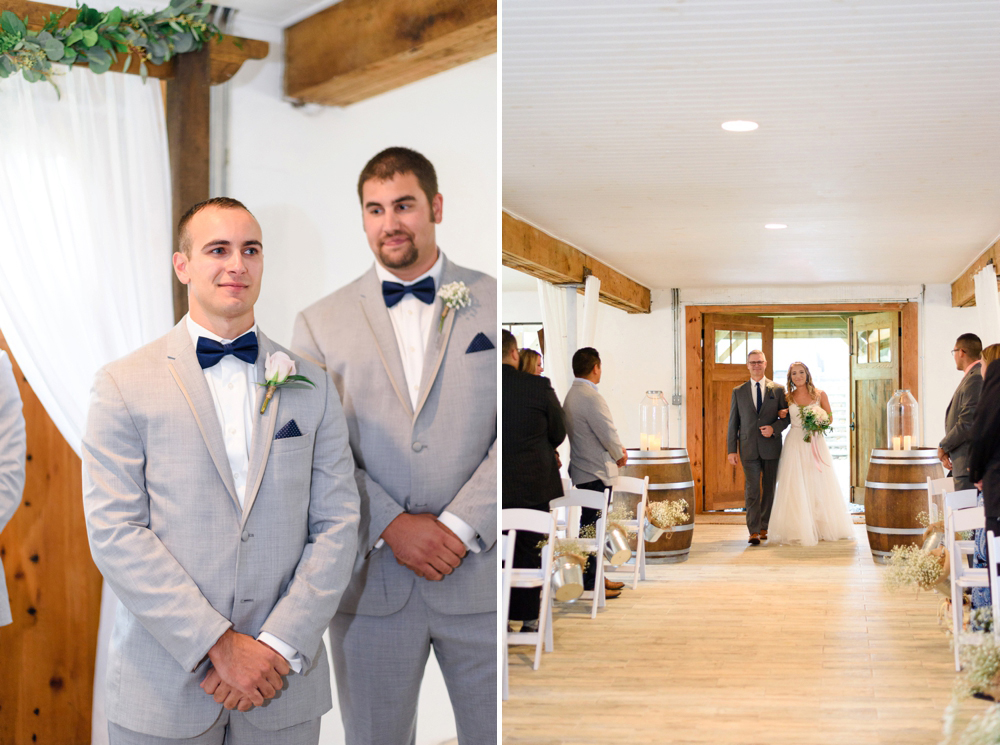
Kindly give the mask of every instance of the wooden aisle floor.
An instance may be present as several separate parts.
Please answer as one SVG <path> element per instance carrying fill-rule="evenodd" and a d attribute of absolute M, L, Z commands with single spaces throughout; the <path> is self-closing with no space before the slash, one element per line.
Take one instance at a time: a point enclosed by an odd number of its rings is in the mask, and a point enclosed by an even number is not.
<path fill-rule="evenodd" d="M 713 743 L 813 745 L 920 744 L 942 742 L 942 720 L 955 679 L 948 636 L 937 621 L 941 596 L 935 593 L 887 592 L 882 585 L 883 568 L 873 563 L 863 525 L 855 525 L 856 541 L 824 542 L 813 548 L 748 546 L 745 526 L 697 523 L 689 561 L 672 565 L 648 565 L 647 580 L 611 602 L 591 621 L 588 606 L 556 604 L 554 653 L 544 654 L 539 671 L 531 670 L 532 647 L 510 648 L 510 697 L 502 706 L 503 743 L 574 745 L 601 743 Z M 963 721 L 987 708 L 985 703 L 971 698 L 962 704 Z"/>

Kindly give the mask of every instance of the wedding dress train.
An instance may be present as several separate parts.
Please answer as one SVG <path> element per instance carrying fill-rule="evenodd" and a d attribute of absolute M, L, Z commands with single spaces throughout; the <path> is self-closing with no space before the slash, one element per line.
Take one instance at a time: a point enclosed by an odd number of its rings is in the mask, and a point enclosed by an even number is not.
<path fill-rule="evenodd" d="M 768 530 L 770 544 L 795 544 L 814 547 L 820 539 L 829 541 L 854 538 L 854 529 L 844 496 L 833 468 L 825 437 L 817 434 L 812 435 L 811 442 L 806 442 L 800 416 L 800 406 L 789 401 L 790 423 L 780 456 L 775 495 Z"/>

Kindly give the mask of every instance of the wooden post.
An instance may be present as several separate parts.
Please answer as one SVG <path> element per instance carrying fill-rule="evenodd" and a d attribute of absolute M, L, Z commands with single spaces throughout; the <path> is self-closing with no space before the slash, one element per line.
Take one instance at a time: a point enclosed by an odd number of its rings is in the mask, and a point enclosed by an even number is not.
<path fill-rule="evenodd" d="M 191 206 L 210 197 L 210 166 L 209 161 L 210 139 L 210 56 L 208 45 L 200 51 L 177 56 L 175 60 L 175 76 L 167 82 L 167 122 L 172 190 L 173 246 L 178 247 L 176 227 L 178 221 Z M 180 283 L 174 275 L 174 308 L 175 322 L 180 320 L 188 310 L 186 286 Z"/>

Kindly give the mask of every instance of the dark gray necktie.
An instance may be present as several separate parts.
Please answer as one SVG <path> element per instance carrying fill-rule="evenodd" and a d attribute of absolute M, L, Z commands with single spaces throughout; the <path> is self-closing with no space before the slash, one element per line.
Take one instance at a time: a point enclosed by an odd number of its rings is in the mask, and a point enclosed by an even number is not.
<path fill-rule="evenodd" d="M 758 413 L 760 412 L 762 404 L 762 398 L 760 382 L 755 382 L 756 390 L 756 408 Z"/>

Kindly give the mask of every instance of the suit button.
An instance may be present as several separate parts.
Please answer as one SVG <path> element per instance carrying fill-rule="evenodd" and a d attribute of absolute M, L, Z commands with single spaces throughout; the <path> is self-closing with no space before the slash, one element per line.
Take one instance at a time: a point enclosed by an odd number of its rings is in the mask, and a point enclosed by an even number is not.
<path fill-rule="evenodd" d="M 425 447 L 418 441 L 412 443 L 412 450 L 415 452 L 419 452 Z"/>
<path fill-rule="evenodd" d="M 248 541 L 250 537 L 250 534 L 248 530 L 244 530 L 240 539 L 244 542 Z"/>

